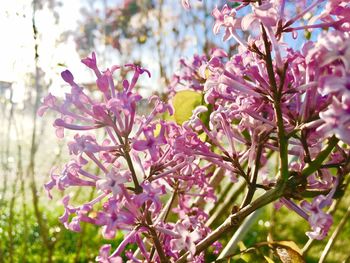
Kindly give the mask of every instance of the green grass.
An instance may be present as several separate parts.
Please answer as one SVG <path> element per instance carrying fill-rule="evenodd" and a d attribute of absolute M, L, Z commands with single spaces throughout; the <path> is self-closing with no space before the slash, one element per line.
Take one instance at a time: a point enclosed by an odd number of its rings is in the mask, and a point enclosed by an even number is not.
<path fill-rule="evenodd" d="M 63 212 L 61 205 L 55 206 L 55 201 L 45 202 L 45 205 L 51 208 L 45 210 L 43 206 L 45 224 L 48 226 L 50 240 L 55 242 L 52 251 L 52 262 L 95 262 L 95 258 L 98 254 L 99 246 L 110 242 L 115 249 L 124 236 L 120 233 L 115 240 L 104 240 L 98 227 L 87 224 L 82 224 L 83 228 L 82 233 L 77 233 L 66 230 L 57 219 Z M 48 254 L 48 249 L 43 244 L 40 234 L 40 230 L 33 210 L 29 204 L 26 217 L 24 221 L 23 215 L 23 211 L 17 207 L 14 211 L 11 222 L 13 227 L 12 236 L 12 241 L 9 233 L 10 221 L 10 213 L 8 204 L 3 204 L 0 209 L 0 247 L 1 257 L 0 262 L 10 262 L 11 257 L 13 262 L 47 262 Z M 269 232 L 271 232 L 275 241 L 290 240 L 295 242 L 301 249 L 308 239 L 305 233 L 309 228 L 307 222 L 294 213 L 284 208 L 279 211 L 275 212 L 275 224 L 271 223 L 272 206 L 269 206 L 259 217 L 243 240 L 245 246 L 250 247 L 257 243 L 266 241 Z M 350 224 L 347 223 L 337 240 L 326 261 L 330 263 L 335 263 L 342 262 L 349 254 L 348 246 L 350 243 Z M 320 256 L 329 237 L 322 241 L 316 241 L 306 256 L 306 262 L 314 263 L 318 262 Z M 331 230 L 331 233 L 346 211 L 349 198 L 344 198 L 341 202 L 338 210 L 335 214 L 334 219 L 335 223 Z M 211 262 L 215 257 L 209 252 L 206 257 L 206 262 Z M 223 243 L 227 242 L 233 234 L 229 233 Z M 135 250 L 136 246 L 129 246 L 130 249 Z M 11 251 L 11 243 L 14 250 Z"/>

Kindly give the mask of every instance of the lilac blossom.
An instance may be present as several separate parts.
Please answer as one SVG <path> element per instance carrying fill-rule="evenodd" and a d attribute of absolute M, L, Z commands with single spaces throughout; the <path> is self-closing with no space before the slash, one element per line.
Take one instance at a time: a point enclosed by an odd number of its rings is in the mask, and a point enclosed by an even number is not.
<path fill-rule="evenodd" d="M 200 237 L 200 234 L 195 230 L 191 232 L 190 232 L 186 226 L 186 224 L 180 222 L 175 225 L 174 230 L 176 234 L 176 238 L 171 241 L 171 247 L 176 251 L 180 251 L 183 249 L 187 249 L 185 250 L 189 251 L 191 256 L 194 256 L 195 252 L 196 252 L 195 243 Z"/>
<path fill-rule="evenodd" d="M 62 101 L 51 94 L 46 97 L 37 113 L 41 116 L 49 109 L 58 115 L 53 124 L 58 138 L 63 138 L 66 129 L 77 132 L 67 146 L 72 158 L 60 169 L 51 169 L 50 181 L 44 186 L 50 198 L 54 187 L 61 191 L 78 188 L 97 188 L 96 195 L 79 206 L 66 194 L 62 201 L 65 213 L 59 219 L 71 231 L 80 231 L 82 222 L 100 226 L 104 239 L 114 239 L 118 231 L 124 231 L 123 241 L 115 248 L 110 245 L 102 246 L 96 260 L 100 262 L 121 262 L 121 256 L 128 243 L 136 244 L 141 253 L 125 252 L 131 262 L 185 262 L 205 262 L 203 250 L 213 244 L 216 255 L 222 247 L 217 239 L 236 224 L 236 220 L 267 204 L 279 199 L 278 205 L 285 205 L 300 215 L 310 224 L 311 230 L 306 233 L 311 239 L 324 239 L 333 223 L 332 216 L 323 210 L 329 206 L 349 164 L 348 149 L 350 142 L 350 67 L 349 6 L 344 0 L 328 1 L 312 19 L 301 20 L 307 12 L 312 12 L 326 0 L 315 0 L 299 11 L 291 10 L 285 1 L 267 1 L 227 1 L 212 11 L 214 35 L 223 27 L 225 31 L 224 41 L 238 42 L 237 52 L 233 54 L 219 48 L 212 49 L 209 54 L 195 55 L 190 60 L 180 59 L 179 67 L 168 87 L 169 101 L 162 102 L 156 95 L 149 98 L 150 112 L 147 116 L 139 115 L 141 96 L 137 90 L 139 78 L 151 77 L 150 72 L 139 65 L 129 64 L 100 70 L 94 53 L 81 61 L 96 74 L 96 92 L 100 95 L 93 97 L 75 82 L 73 74 L 67 69 L 60 74 L 70 89 Z M 233 206 L 231 215 L 216 229 L 212 227 L 212 218 L 217 202 L 221 202 L 226 196 L 220 196 L 222 187 L 244 181 L 247 185 L 241 207 Z M 191 90 L 202 94 L 201 105 L 192 108 L 192 116 L 181 125 L 169 116 L 178 110 L 172 106 L 171 100 L 180 90 Z M 330 28 L 309 40 L 305 40 L 301 48 L 284 42 L 284 36 L 291 33 L 294 38 L 297 31 Z M 112 74 L 121 69 L 128 73 L 124 79 L 116 80 Z M 181 1 L 186 10 L 190 8 L 190 1 Z M 310 193 L 316 193 L 311 202 L 305 197 Z M 332 173 L 329 167 L 338 167 L 337 174 Z M 259 187 L 264 194 L 257 198 Z M 279 157 L 278 162 L 273 161 L 271 156 Z M 293 200 L 301 200 L 300 206 Z"/>
<path fill-rule="evenodd" d="M 311 238 L 320 240 L 322 239 L 326 236 L 331 226 L 332 226 L 333 220 L 331 215 L 324 212 L 322 209 L 326 204 L 327 201 L 329 206 L 329 202 L 325 196 L 318 196 L 313 200 L 311 204 L 306 201 L 302 201 L 304 202 L 300 206 L 306 211 L 310 213 L 308 220 L 309 223 L 312 229 L 313 230 L 305 233 Z"/>
<path fill-rule="evenodd" d="M 96 188 L 105 192 L 112 192 L 114 196 L 115 195 L 121 194 L 124 183 L 128 182 L 130 178 L 130 173 L 129 171 L 125 171 L 123 175 L 117 170 L 118 169 L 113 167 L 107 174 L 105 179 L 101 179 L 97 181 L 96 182 Z"/>
<path fill-rule="evenodd" d="M 99 256 L 96 257 L 96 261 L 103 263 L 121 263 L 123 262 L 121 257 L 118 256 L 114 257 L 110 257 L 111 245 L 108 244 L 101 246 Z"/>

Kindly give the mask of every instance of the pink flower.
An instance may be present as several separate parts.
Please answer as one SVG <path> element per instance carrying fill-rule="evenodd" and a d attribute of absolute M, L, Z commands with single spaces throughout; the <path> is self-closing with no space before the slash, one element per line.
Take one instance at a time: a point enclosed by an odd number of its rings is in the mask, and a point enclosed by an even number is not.
<path fill-rule="evenodd" d="M 213 16 L 215 20 L 215 25 L 214 23 L 213 30 L 214 34 L 218 34 L 221 27 L 225 27 L 225 35 L 224 39 L 225 41 L 229 39 L 232 35 L 235 30 L 241 28 L 241 20 L 240 18 L 236 18 L 236 12 L 235 10 L 231 8 L 226 4 L 227 5 L 224 5 L 221 11 L 220 11 L 216 6 L 212 12 L 212 16 Z"/>
<path fill-rule="evenodd" d="M 111 246 L 110 244 L 106 244 L 101 247 L 99 251 L 99 256 L 96 257 L 96 261 L 102 263 L 121 263 L 123 262 L 121 257 L 120 256 L 116 256 L 110 257 Z"/>
<path fill-rule="evenodd" d="M 212 12 L 212 16 L 214 17 L 215 21 L 213 28 L 213 30 L 214 34 L 218 34 L 221 27 L 223 26 L 227 28 L 228 27 L 234 25 L 229 22 L 233 22 L 236 14 L 235 10 L 231 8 L 226 4 L 222 7 L 221 11 L 216 7 L 214 8 Z"/>
<path fill-rule="evenodd" d="M 52 199 L 51 191 L 57 184 L 57 182 L 59 178 L 59 174 L 55 173 L 57 169 L 56 167 L 52 167 L 50 171 L 50 175 L 51 179 L 48 183 L 44 184 L 44 187 L 47 192 L 49 198 Z"/>
<path fill-rule="evenodd" d="M 349 73 L 343 76 L 339 74 L 337 77 L 336 72 L 333 74 L 322 77 L 320 82 L 321 86 L 320 91 L 323 96 L 334 94 L 339 95 L 337 96 L 341 98 L 341 101 L 345 104 L 349 104 L 350 106 L 350 75 Z"/>
<path fill-rule="evenodd" d="M 320 118 L 325 122 L 317 128 L 317 131 L 326 136 L 334 135 L 348 144 L 350 144 L 350 106 L 340 102 L 339 100 L 334 97 L 332 103 L 327 110 L 320 113 Z"/>
<path fill-rule="evenodd" d="M 82 135 L 76 134 L 74 137 L 74 141 L 68 142 L 68 147 L 70 151 L 70 154 L 74 154 L 76 155 L 80 153 L 87 152 L 93 153 L 98 152 L 99 152 L 101 148 L 98 145 L 94 136 L 92 135 Z"/>
<path fill-rule="evenodd" d="M 182 6 L 186 9 L 190 9 L 191 7 L 189 1 L 190 0 L 181 0 Z"/>
<path fill-rule="evenodd" d="M 278 13 L 272 3 L 267 2 L 259 6 L 252 6 L 253 12 L 243 17 L 241 25 L 243 30 L 247 30 L 253 28 L 258 28 L 260 23 L 267 27 L 271 27 L 276 25 L 277 21 L 277 17 Z"/>
<path fill-rule="evenodd" d="M 131 175 L 129 171 L 126 171 L 123 173 L 120 172 L 115 168 L 114 167 L 107 173 L 106 178 L 98 180 L 96 183 L 96 188 L 101 190 L 107 193 L 111 191 L 113 195 L 118 195 L 122 193 L 122 188 L 124 184 L 130 180 L 130 175 Z"/>
<path fill-rule="evenodd" d="M 56 105 L 57 101 L 56 97 L 50 93 L 44 98 L 44 100 L 42 106 L 40 106 L 37 112 L 37 113 L 41 118 L 45 112 L 49 109 L 54 109 L 58 106 Z"/>
<path fill-rule="evenodd" d="M 347 72 L 350 68 L 350 39 L 349 34 L 345 34 L 338 31 L 330 31 L 328 32 L 323 32 L 319 35 L 318 40 L 314 46 L 314 47 L 309 50 L 306 57 L 306 62 L 309 63 L 315 59 L 315 65 L 317 68 L 321 67 L 328 66 L 333 63 L 337 63 L 338 61 L 342 62 Z"/>
<path fill-rule="evenodd" d="M 327 234 L 329 230 L 333 223 L 333 221 L 332 216 L 324 212 L 322 209 L 324 206 L 329 205 L 329 201 L 326 196 L 320 196 L 316 197 L 311 204 L 306 201 L 301 202 L 301 207 L 305 210 L 310 213 L 308 220 L 312 230 L 306 233 L 309 237 L 313 239 L 322 240 Z"/>
<path fill-rule="evenodd" d="M 66 82 L 71 85 L 72 85 L 76 84 L 74 82 L 74 78 L 72 74 L 69 70 L 66 70 L 62 72 L 61 75 L 62 79 Z"/>
<path fill-rule="evenodd" d="M 186 221 L 184 225 L 184 223 L 179 222 L 175 225 L 174 230 L 174 232 L 178 234 L 177 238 L 171 240 L 170 244 L 173 250 L 178 251 L 185 250 L 190 252 L 190 258 L 191 258 L 195 255 L 196 251 L 195 242 L 199 240 L 200 239 L 200 235 L 196 230 L 192 231 L 192 232 L 188 230 L 188 224 L 186 227 Z"/>
<path fill-rule="evenodd" d="M 162 208 L 162 204 L 160 200 L 160 196 L 166 194 L 165 187 L 158 184 L 154 182 L 155 183 L 149 183 L 146 181 L 141 185 L 143 189 L 143 192 L 137 195 L 134 200 L 135 204 L 136 204 L 140 207 L 145 203 L 147 204 L 149 201 L 149 205 L 148 209 L 152 208 L 151 209 L 154 213 L 158 213 L 161 209 Z"/>
<path fill-rule="evenodd" d="M 98 87 L 103 93 L 107 93 L 107 92 L 109 89 L 109 80 L 107 75 L 103 74 L 101 77 L 97 78 L 96 83 Z"/>
<path fill-rule="evenodd" d="M 141 67 L 141 66 L 134 64 L 126 64 L 125 67 L 128 67 L 134 70 L 134 74 L 133 76 L 130 84 L 126 81 L 127 82 L 123 82 L 124 89 L 128 92 L 128 91 L 132 90 L 135 86 L 138 80 L 139 76 L 145 73 L 147 74 L 150 79 L 151 77 L 151 73 L 146 69 Z"/>
<path fill-rule="evenodd" d="M 87 214 L 91 211 L 92 207 L 90 204 L 86 204 L 76 208 L 70 205 L 69 204 L 70 198 L 69 194 L 62 199 L 62 200 L 65 210 L 64 214 L 59 218 L 60 222 L 63 223 L 66 228 L 72 231 L 76 232 L 80 232 L 81 230 L 80 222 L 83 221 L 91 223 L 93 223 L 93 220 L 88 217 Z M 72 219 L 69 223 L 69 220 L 70 216 L 74 214 L 76 214 L 76 216 L 72 218 Z"/>
<path fill-rule="evenodd" d="M 95 72 L 97 88 L 92 96 L 76 83 L 71 72 L 66 70 L 60 75 L 71 88 L 62 103 L 49 93 L 37 113 L 42 116 L 48 108 L 58 113 L 54 124 L 58 136 L 62 138 L 64 129 L 79 131 L 68 144 L 69 151 L 75 158 L 67 163 L 60 172 L 52 171 L 50 181 L 44 185 L 50 197 L 54 186 L 63 191 L 76 187 L 97 189 L 97 196 L 79 206 L 71 206 L 68 195 L 63 198 L 64 214 L 59 218 L 65 227 L 78 232 L 82 221 L 99 226 L 105 239 L 114 239 L 119 230 L 128 232 L 112 254 L 110 245 L 103 246 L 96 260 L 103 263 L 120 262 L 122 253 L 130 242 L 138 246 L 141 252 L 137 257 L 128 252 L 129 261 L 162 261 L 158 243 L 155 253 L 151 252 L 156 233 L 165 256 L 172 262 L 177 260 L 185 250 L 191 255 L 186 259 L 192 262 L 204 261 L 204 253 L 196 249 L 199 240 L 213 233 L 214 239 L 221 234 L 209 228 L 210 201 L 214 204 L 221 193 L 230 194 L 230 189 L 217 189 L 230 179 L 234 182 L 244 179 L 259 188 L 265 188 L 269 197 L 281 185 L 286 186 L 285 191 L 279 191 L 282 203 L 309 222 L 311 230 L 306 234 L 318 240 L 325 237 L 332 223 L 332 217 L 322 210 L 330 205 L 335 189 L 335 185 L 327 196 L 319 196 L 309 202 L 304 200 L 298 205 L 289 199 L 290 184 L 278 184 L 303 172 L 312 174 L 300 182 L 304 187 L 297 187 L 302 197 L 304 190 L 328 191 L 335 179 L 328 167 L 339 166 L 339 172 L 345 167 L 344 144 L 350 144 L 350 47 L 348 5 L 346 1 L 336 0 L 328 1 L 326 13 L 319 9 L 325 0 L 304 1 L 305 10 L 300 10 L 285 0 L 240 1 L 229 0 L 227 4 L 213 9 L 214 24 L 213 31 L 217 35 L 223 26 L 226 40 L 233 38 L 240 44 L 237 51 L 234 45 L 224 45 L 228 53 L 220 49 L 213 49 L 209 54 L 195 55 L 190 60 L 180 59 L 180 69 L 169 84 L 170 97 L 180 89 L 192 89 L 203 95 L 203 105 L 195 108 L 191 118 L 182 125 L 161 118 L 166 112 L 173 113 L 172 106 L 156 97 L 149 98 L 150 113 L 145 116 L 138 106 L 142 98 L 137 87 L 140 76 L 145 73 L 151 78 L 150 72 L 137 64 L 125 64 L 120 75 L 127 76 L 114 84 L 113 74 L 119 65 L 103 71 L 98 69 L 95 52 L 81 62 Z M 333 27 L 314 42 L 315 29 L 312 39 L 301 48 L 282 41 L 286 32 L 302 29 L 322 28 Z M 344 141 L 335 146 L 328 157 L 318 155 L 330 136 L 335 136 Z M 277 167 L 287 159 L 283 175 L 274 174 L 267 178 L 267 171 L 275 164 L 271 156 L 280 154 L 282 162 L 276 162 Z M 298 20 L 311 10 L 322 23 L 318 25 Z M 243 209 L 259 205 L 259 201 L 246 204 L 247 198 L 242 205 Z M 182 0 L 183 7 L 190 9 L 191 0 Z M 88 172 L 88 168 L 102 170 L 99 175 Z M 304 26 L 291 27 L 296 21 Z M 98 137 L 89 133 L 98 129 Z M 261 24 L 266 30 L 267 38 L 262 32 Z M 249 37 L 245 31 L 253 31 Z M 213 244 L 219 250 L 220 244 Z M 130 1 L 124 1 L 127 7 Z"/>
<path fill-rule="evenodd" d="M 94 71 L 97 77 L 99 77 L 101 76 L 101 72 L 99 70 L 97 66 L 96 57 L 95 51 L 94 53 L 93 51 L 91 57 L 88 57 L 81 60 L 81 62 Z"/>
<path fill-rule="evenodd" d="M 159 133 L 157 137 L 154 136 L 154 134 L 155 126 L 147 127 L 143 128 L 143 132 L 145 136 L 145 140 L 135 140 L 132 145 L 133 149 L 137 151 L 143 151 L 147 150 L 150 154 L 152 161 L 156 161 L 158 159 L 159 155 L 159 146 L 164 144 L 167 142 L 165 136 L 165 128 L 163 124 L 161 122 L 161 128 Z"/>
<path fill-rule="evenodd" d="M 186 127 L 191 127 L 195 130 L 199 130 L 201 129 L 203 125 L 202 121 L 201 121 L 199 116 L 200 114 L 208 111 L 208 110 L 205 106 L 201 105 L 202 106 L 198 106 L 192 111 L 192 115 L 190 119 L 190 120 L 187 121 L 183 123 L 183 126 Z"/>

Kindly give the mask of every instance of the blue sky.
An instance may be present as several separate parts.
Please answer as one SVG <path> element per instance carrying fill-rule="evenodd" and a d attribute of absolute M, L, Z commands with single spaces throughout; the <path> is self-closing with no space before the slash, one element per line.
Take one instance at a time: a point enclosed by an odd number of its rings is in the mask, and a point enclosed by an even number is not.
<path fill-rule="evenodd" d="M 46 73 L 45 78 L 46 82 L 52 82 L 50 89 L 53 93 L 59 94 L 65 92 L 62 88 L 63 82 L 60 77 L 60 72 L 66 68 L 57 65 L 62 64 L 67 66 L 74 74 L 78 83 L 84 83 L 93 81 L 93 75 L 80 62 L 80 58 L 76 51 L 76 44 L 72 37 L 61 43 L 56 42 L 64 31 L 73 31 L 77 30 L 77 21 L 81 18 L 80 9 L 87 0 L 79 1 L 61 0 L 62 4 L 57 10 L 60 16 L 59 23 L 56 24 L 51 10 L 46 6 L 41 10 L 37 12 L 36 19 L 37 25 L 43 41 L 39 42 L 40 62 L 40 66 Z M 3 38 L 0 42 L 1 57 L 0 62 L 0 81 L 5 81 L 14 82 L 15 100 L 20 101 L 23 96 L 25 87 L 27 83 L 28 72 L 34 72 L 34 42 L 32 32 L 32 24 L 31 20 L 32 10 L 31 1 L 27 0 L 18 0 L 14 1 L 2 1 L 0 11 L 0 32 Z M 155 54 L 155 47 L 151 45 L 146 45 L 141 49 L 135 51 L 135 57 L 141 57 L 143 64 L 147 66 L 154 76 L 151 80 L 145 80 L 145 85 L 151 87 L 151 90 L 145 91 L 143 95 L 148 95 L 152 92 L 160 88 L 155 80 L 158 80 L 158 68 L 157 57 Z M 190 57 L 199 51 L 198 48 L 199 40 L 190 35 L 190 46 L 182 56 Z M 164 11 L 176 13 L 181 12 L 197 12 L 195 8 L 189 11 L 181 10 L 179 1 L 174 1 L 169 5 L 169 9 Z M 285 41 L 295 48 L 299 49 L 302 43 L 301 38 L 296 40 L 291 38 L 291 34 L 286 34 Z M 118 64 L 118 53 L 112 50 L 108 55 L 112 61 Z M 222 39 L 222 33 L 218 36 L 216 36 L 217 40 Z M 208 24 L 208 30 L 211 32 L 212 24 Z M 305 33 L 302 31 L 298 32 L 301 36 Z M 213 34 L 209 33 L 210 38 L 214 38 Z M 174 64 L 179 57 L 174 57 Z M 313 34 L 313 39 L 315 39 L 317 34 Z M 113 1 L 114 6 L 117 2 Z M 106 3 L 111 2 L 106 0 Z M 184 17 L 186 20 L 186 13 Z"/>

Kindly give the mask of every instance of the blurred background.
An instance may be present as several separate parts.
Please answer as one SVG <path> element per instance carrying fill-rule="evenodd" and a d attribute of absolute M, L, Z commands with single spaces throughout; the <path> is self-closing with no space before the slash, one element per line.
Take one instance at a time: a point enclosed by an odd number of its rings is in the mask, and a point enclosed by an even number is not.
<path fill-rule="evenodd" d="M 68 232 L 59 222 L 58 218 L 63 212 L 60 201 L 62 195 L 57 193 L 51 202 L 43 189 L 43 184 L 48 181 L 51 167 L 62 165 L 69 157 L 64 140 L 57 141 L 52 124 L 53 117 L 49 114 L 44 118 L 37 118 L 36 111 L 43 97 L 49 92 L 61 97 L 68 89 L 60 77 L 60 72 L 67 68 L 71 70 L 77 82 L 93 91 L 95 87 L 93 74 L 79 60 L 94 51 L 97 53 L 98 63 L 101 69 L 117 64 L 138 63 L 150 70 L 153 78 L 141 80 L 140 93 L 145 97 L 157 93 L 166 98 L 166 87 L 170 85 L 173 73 L 179 69 L 179 58 L 191 59 L 195 54 L 208 54 L 215 45 L 221 47 L 233 54 L 237 48 L 235 44 L 225 44 L 220 41 L 220 37 L 214 37 L 212 31 L 213 20 L 210 14 L 215 4 L 220 5 L 221 1 L 204 1 L 200 3 L 193 2 L 193 11 L 187 12 L 181 6 L 181 1 L 167 0 L 19 0 L 2 0 L 0 4 L 0 32 L 2 36 L 0 43 L 0 187 L 0 262 L 93 262 L 101 245 L 105 243 L 96 227 L 85 224 L 81 233 Z M 286 209 L 276 213 L 272 207 L 268 207 L 254 220 L 252 229 L 245 237 L 244 241 L 247 247 L 257 242 L 266 240 L 267 234 L 273 234 L 276 240 L 295 240 L 301 248 L 308 240 L 304 233 L 308 228 L 307 224 L 295 216 L 291 216 Z M 346 226 L 329 258 L 329 262 L 340 262 L 346 255 L 346 245 L 350 238 L 350 225 Z M 308 262 L 316 262 L 325 244 L 324 242 L 314 242 L 308 254 Z M 73 196 L 77 200 L 94 192 L 78 192 Z M 342 201 L 338 214 L 343 215 L 347 205 Z M 117 244 L 122 237 L 121 233 L 117 239 L 107 242 Z M 341 217 L 336 215 L 335 221 L 339 221 Z"/>

